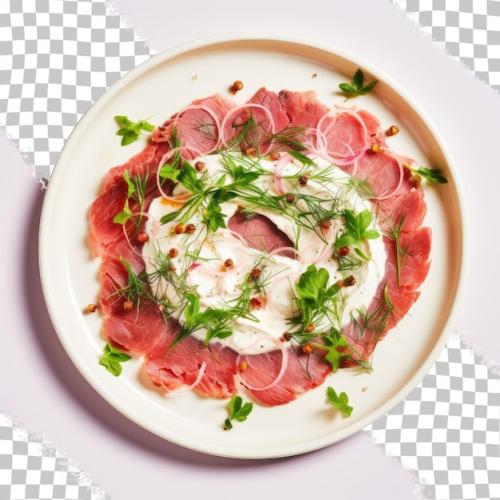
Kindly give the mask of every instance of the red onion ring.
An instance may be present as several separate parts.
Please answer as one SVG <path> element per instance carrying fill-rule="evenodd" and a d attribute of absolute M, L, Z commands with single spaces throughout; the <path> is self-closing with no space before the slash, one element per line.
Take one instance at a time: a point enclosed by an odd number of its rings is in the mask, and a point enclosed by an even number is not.
<path fill-rule="evenodd" d="M 182 386 L 178 389 L 174 391 L 168 393 L 169 396 L 175 396 L 189 391 L 195 388 L 201 381 L 205 373 L 207 366 L 207 362 L 203 361 L 199 368 L 199 370 L 196 378 L 194 382 L 188 386 Z"/>
<path fill-rule="evenodd" d="M 204 111 L 211 117 L 214 122 L 216 128 L 217 134 L 217 141 L 214 147 L 203 154 L 208 154 L 216 150 L 220 142 L 221 138 L 221 125 L 219 119 L 215 113 L 208 107 L 201 105 L 190 105 L 177 114 L 174 119 L 173 123 L 173 127 L 175 127 L 180 117 L 186 112 L 190 110 L 197 109 Z"/>
<path fill-rule="evenodd" d="M 283 179 L 282 175 L 284 170 L 289 162 L 288 155 L 284 154 L 285 155 L 280 155 L 279 159 L 275 165 L 273 176 L 273 184 L 275 192 L 279 195 L 285 194 L 283 183 Z"/>
<path fill-rule="evenodd" d="M 366 125 L 359 115 L 355 112 L 349 109 L 345 109 L 341 108 L 339 113 L 336 114 L 335 119 L 340 114 L 345 113 L 352 117 L 359 123 L 361 127 L 363 132 L 364 142 L 364 146 L 359 150 L 363 152 L 367 149 L 368 139 L 368 131 Z M 336 120 L 331 123 L 327 125 L 325 130 L 322 130 L 325 120 L 332 113 L 327 111 L 320 119 L 317 125 L 318 130 L 324 133 L 325 137 L 333 126 Z M 352 159 L 352 154 L 350 158 L 350 156 L 343 154 L 334 155 L 330 154 L 330 156 L 337 158 L 337 160 L 348 159 Z"/>
<path fill-rule="evenodd" d="M 392 197 L 398 192 L 402 185 L 404 178 L 404 169 L 403 165 L 398 156 L 392 153 L 389 149 L 385 148 L 381 148 L 381 152 L 392 158 L 397 162 L 400 176 L 397 184 L 395 188 L 391 191 L 381 196 L 372 197 L 371 199 L 377 201 L 382 201 Z"/>
<path fill-rule="evenodd" d="M 270 389 L 279 383 L 285 374 L 288 363 L 288 350 L 285 345 L 281 341 L 271 338 L 275 342 L 279 343 L 280 349 L 282 353 L 282 362 L 279 373 L 273 381 L 267 385 L 263 387 L 256 387 L 251 385 L 244 381 L 239 370 L 237 370 L 240 380 L 247 389 L 257 392 L 266 390 Z M 240 360 L 242 355 L 240 352 L 236 360 L 237 369 L 238 369 Z M 252 347 L 255 343 L 260 342 L 260 339 L 249 346 Z M 243 354 L 244 357 L 249 355 Z M 250 363 L 247 364 L 251 367 Z"/>
<path fill-rule="evenodd" d="M 259 109 L 265 112 L 269 119 L 271 126 L 271 133 L 274 134 L 275 132 L 275 123 L 271 113 L 266 107 L 259 104 L 251 103 L 247 103 L 231 109 L 226 115 L 223 120 L 220 127 L 220 140 L 223 146 L 228 147 L 229 145 L 225 138 L 225 128 L 229 120 L 234 114 L 246 109 L 250 108 Z M 271 143 L 267 148 L 262 154 L 266 155 L 271 149 Z"/>
<path fill-rule="evenodd" d="M 127 243 L 134 253 L 142 258 L 142 253 L 136 250 L 134 246 L 133 246 L 127 233 L 126 226 L 125 228 L 126 224 L 126 223 L 122 224 L 122 229 L 125 239 Z M 130 217 L 143 216 L 147 218 L 149 218 L 148 214 L 144 212 L 133 212 Z"/>

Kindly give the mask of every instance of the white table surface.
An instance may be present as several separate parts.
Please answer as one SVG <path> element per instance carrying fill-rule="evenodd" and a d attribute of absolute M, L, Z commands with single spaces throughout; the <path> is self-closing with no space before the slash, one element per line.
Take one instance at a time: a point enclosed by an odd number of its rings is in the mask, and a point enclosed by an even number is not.
<path fill-rule="evenodd" d="M 291 459 L 261 462 L 233 461 L 196 454 L 162 441 L 131 423 L 115 411 L 90 388 L 67 358 L 48 319 L 40 289 L 37 264 L 37 231 L 42 195 L 16 149 L 1 134 L 0 153 L 8 181 L 0 199 L 3 218 L 0 268 L 5 286 L 0 303 L 0 313 L 4 321 L 0 377 L 1 383 L 0 404 L 32 430 L 42 434 L 73 458 L 117 500 L 179 498 L 219 499 L 229 494 L 241 500 L 278 496 L 296 500 L 315 494 L 344 499 L 415 499 L 415 478 L 373 444 L 368 433 L 361 433 L 328 449 Z M 386 0 L 310 0 L 306 3 L 295 0 L 237 2 L 225 0 L 201 1 L 116 0 L 115 5 L 156 51 L 199 37 L 230 32 L 245 32 L 295 35 L 335 46 L 368 60 L 390 74 L 412 94 L 431 115 L 449 144 L 456 159 L 464 185 L 469 215 L 470 254 L 469 271 L 456 325 L 465 338 L 492 361 L 500 365 L 500 336 L 497 319 L 500 271 L 495 259 L 500 250 L 497 216 L 500 138 L 500 96 L 465 71 L 435 46 Z"/>

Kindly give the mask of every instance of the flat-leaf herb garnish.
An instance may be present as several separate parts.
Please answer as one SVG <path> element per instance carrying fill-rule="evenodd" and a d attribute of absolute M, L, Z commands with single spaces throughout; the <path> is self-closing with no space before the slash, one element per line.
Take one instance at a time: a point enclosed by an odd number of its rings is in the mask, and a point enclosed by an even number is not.
<path fill-rule="evenodd" d="M 341 413 L 344 418 L 352 416 L 353 407 L 349 405 L 349 400 L 348 395 L 344 392 L 337 393 L 332 387 L 327 387 L 326 391 L 326 395 L 327 401 L 330 405 Z"/>
<path fill-rule="evenodd" d="M 228 414 L 229 414 L 228 418 L 224 421 L 224 430 L 230 431 L 233 428 L 232 421 L 244 422 L 253 409 L 253 403 L 249 402 L 243 402 L 242 398 L 238 395 L 233 395 L 227 405 Z"/>
<path fill-rule="evenodd" d="M 335 248 L 337 249 L 344 247 L 353 247 L 356 254 L 364 260 L 368 260 L 371 258 L 362 250 L 361 245 L 366 239 L 377 239 L 381 234 L 376 230 L 370 228 L 373 219 L 373 215 L 368 208 L 357 214 L 353 211 L 349 209 L 345 209 L 343 212 L 345 223 L 345 231 L 335 242 Z"/>
<path fill-rule="evenodd" d="M 121 115 L 116 115 L 114 119 L 119 128 L 115 135 L 122 136 L 121 143 L 122 147 L 128 145 L 134 142 L 138 139 L 142 132 L 150 132 L 154 130 L 155 126 L 150 123 L 146 120 L 140 120 L 136 122 L 131 121 L 127 116 Z"/>
<path fill-rule="evenodd" d="M 99 359 L 99 364 L 103 366 L 111 373 L 115 376 L 119 376 L 122 372 L 122 368 L 121 363 L 125 362 L 131 359 L 129 355 L 107 343 L 104 347 L 103 353 Z"/>
<path fill-rule="evenodd" d="M 366 95 L 367 94 L 374 89 L 378 82 L 377 80 L 373 80 L 365 85 L 364 82 L 364 75 L 361 69 L 358 69 L 354 74 L 350 83 L 340 83 L 339 86 L 340 89 L 347 99 L 358 96 Z"/>
<path fill-rule="evenodd" d="M 138 205 L 138 212 L 144 212 L 145 194 L 148 181 L 148 176 L 131 176 L 127 170 L 123 174 L 123 179 L 127 186 L 127 193 L 123 209 L 113 217 L 113 222 L 119 224 L 124 224 L 128 221 L 133 218 L 133 215 L 129 203 L 130 200 L 135 201 Z M 135 220 L 137 228 L 139 226 L 143 216 L 141 214 L 136 222 Z"/>
<path fill-rule="evenodd" d="M 411 168 L 411 173 L 415 176 L 420 180 L 424 180 L 426 184 L 430 185 L 431 184 L 444 184 L 449 182 L 442 174 L 440 170 L 423 166 L 418 168 Z"/>

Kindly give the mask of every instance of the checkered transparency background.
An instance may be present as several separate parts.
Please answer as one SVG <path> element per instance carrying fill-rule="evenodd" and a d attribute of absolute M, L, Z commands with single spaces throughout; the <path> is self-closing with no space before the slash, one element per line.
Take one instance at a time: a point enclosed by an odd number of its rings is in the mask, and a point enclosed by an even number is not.
<path fill-rule="evenodd" d="M 80 117 L 105 89 L 122 75 L 150 56 L 152 50 L 101 0 L 0 0 L 0 125 L 4 127 L 8 137 L 16 143 L 38 179 L 47 179 L 65 140 Z M 423 497 L 439 499 L 500 499 L 500 379 L 453 336 L 433 369 L 407 398 L 389 413 L 367 429 L 388 454 L 398 459 L 404 467 L 414 471 L 420 481 Z M 0 413 L 0 500 L 29 498 L 100 499 L 105 497 L 104 489 L 97 486 L 56 448 L 16 424 L 9 415 Z M 469 0 L 393 0 L 401 8 L 442 46 L 484 81 L 500 90 L 500 1 Z"/>

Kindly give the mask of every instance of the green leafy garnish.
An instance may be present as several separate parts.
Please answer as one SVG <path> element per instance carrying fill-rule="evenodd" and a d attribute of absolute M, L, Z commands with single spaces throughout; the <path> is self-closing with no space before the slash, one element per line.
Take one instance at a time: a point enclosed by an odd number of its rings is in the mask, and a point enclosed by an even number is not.
<path fill-rule="evenodd" d="M 235 420 L 239 422 L 243 422 L 247 420 L 248 415 L 250 414 L 253 408 L 253 404 L 251 402 L 247 402 L 243 403 L 243 401 L 241 397 L 237 395 L 233 395 L 227 405 L 229 416 L 224 423 L 224 430 L 230 430 L 233 428 L 232 421 Z"/>
<path fill-rule="evenodd" d="M 312 323 L 318 313 L 327 307 L 329 300 L 338 293 L 340 289 L 338 285 L 334 284 L 327 288 L 329 274 L 327 270 L 323 268 L 317 269 L 315 265 L 310 265 L 304 273 L 302 273 L 296 286 L 297 294 L 296 300 L 301 314 L 301 322 L 305 325 Z"/>
<path fill-rule="evenodd" d="M 376 239 L 381 235 L 377 230 L 369 229 L 369 227 L 373 220 L 373 216 L 370 210 L 366 209 L 357 214 L 353 211 L 349 209 L 345 209 L 343 212 L 345 223 L 345 230 L 342 236 L 337 239 L 335 243 L 335 248 L 337 249 L 347 246 L 352 246 L 358 255 L 365 260 L 369 260 L 370 257 L 364 253 L 360 246 L 366 239 Z"/>
<path fill-rule="evenodd" d="M 121 212 L 120 212 L 114 216 L 113 221 L 115 223 L 120 224 L 124 224 L 132 217 L 132 213 L 129 206 L 128 197 L 125 202 L 124 207 Z"/>
<path fill-rule="evenodd" d="M 337 394 L 335 390 L 331 387 L 327 387 L 326 392 L 327 402 L 340 412 L 344 418 L 352 416 L 353 407 L 348 405 L 349 401 L 348 395 L 344 392 Z"/>
<path fill-rule="evenodd" d="M 174 165 L 167 163 L 161 167 L 159 174 L 162 179 L 168 179 L 172 181 L 176 182 L 181 172 L 182 171 L 174 166 Z"/>
<path fill-rule="evenodd" d="M 426 167 L 420 167 L 418 168 L 412 168 L 411 170 L 413 174 L 422 179 L 424 179 L 427 184 L 444 184 L 449 182 L 442 174 L 440 170 Z"/>
<path fill-rule="evenodd" d="M 332 367 L 332 372 L 337 371 L 342 360 L 350 358 L 348 351 L 349 345 L 344 336 L 336 329 L 332 328 L 329 335 L 323 335 L 324 344 L 327 351 L 325 358 Z"/>
<path fill-rule="evenodd" d="M 151 132 L 156 127 L 150 123 L 146 120 L 140 120 L 136 122 L 131 121 L 127 116 L 121 115 L 117 115 L 114 117 L 116 124 L 120 127 L 116 134 L 117 135 L 122 136 L 121 145 L 125 146 L 134 142 L 138 139 L 142 131 Z"/>
<path fill-rule="evenodd" d="M 104 348 L 103 354 L 99 359 L 99 364 L 103 366 L 111 373 L 115 376 L 119 376 L 122 372 L 122 368 L 121 363 L 125 362 L 131 359 L 131 356 L 114 347 L 107 343 Z"/>
<path fill-rule="evenodd" d="M 354 97 L 368 94 L 373 88 L 377 85 L 378 81 L 374 80 L 364 85 L 364 75 L 361 69 L 358 69 L 354 74 L 350 83 L 340 83 L 339 86 L 340 89 L 347 99 Z"/>

